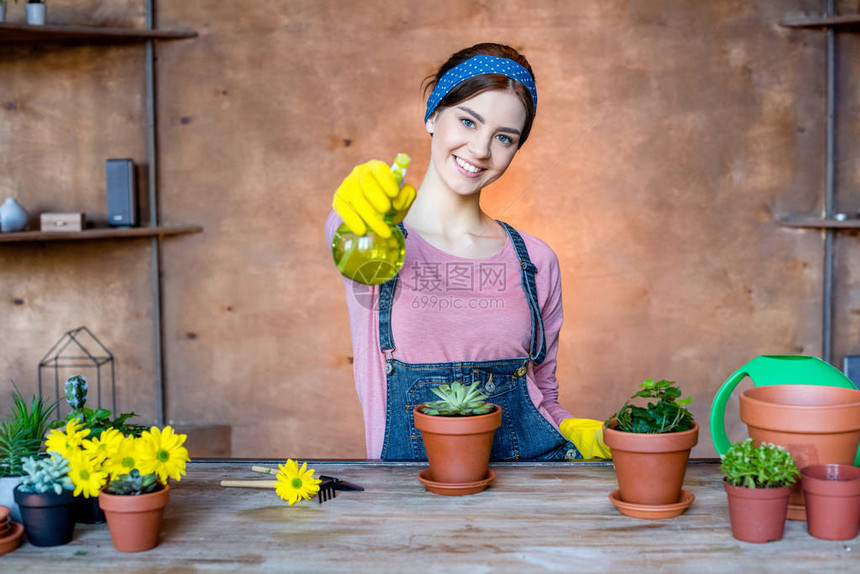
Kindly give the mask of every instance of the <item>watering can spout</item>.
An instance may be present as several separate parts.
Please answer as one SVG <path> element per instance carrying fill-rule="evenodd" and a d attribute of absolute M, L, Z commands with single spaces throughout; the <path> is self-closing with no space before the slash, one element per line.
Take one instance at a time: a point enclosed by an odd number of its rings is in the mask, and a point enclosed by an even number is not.
<path fill-rule="evenodd" d="M 800 384 L 838 387 L 856 389 L 854 383 L 830 364 L 815 357 L 800 355 L 761 355 L 746 363 L 728 378 L 718 391 L 712 405 L 710 422 L 712 441 L 719 455 L 723 455 L 730 446 L 725 427 L 725 414 L 727 402 L 737 385 L 748 375 L 755 386 L 786 384 Z M 858 453 L 858 463 L 860 463 L 860 453 Z"/>

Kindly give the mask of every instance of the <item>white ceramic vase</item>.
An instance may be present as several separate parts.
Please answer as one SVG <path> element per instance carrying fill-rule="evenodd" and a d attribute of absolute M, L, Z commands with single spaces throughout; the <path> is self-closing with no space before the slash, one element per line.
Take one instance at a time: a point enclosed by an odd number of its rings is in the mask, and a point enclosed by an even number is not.
<path fill-rule="evenodd" d="M 18 523 L 22 522 L 20 511 L 17 503 L 15 502 L 13 493 L 15 488 L 21 481 L 22 476 L 16 476 L 12 477 L 0 477 L 0 504 L 10 508 L 10 520 Z"/>

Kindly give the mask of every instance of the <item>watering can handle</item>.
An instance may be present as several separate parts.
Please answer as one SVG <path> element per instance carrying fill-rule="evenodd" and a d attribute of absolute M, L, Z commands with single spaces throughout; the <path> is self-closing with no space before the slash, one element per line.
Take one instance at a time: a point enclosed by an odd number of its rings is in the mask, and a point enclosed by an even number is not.
<path fill-rule="evenodd" d="M 745 377 L 749 375 L 746 364 L 728 378 L 719 390 L 713 401 L 710 416 L 710 428 L 712 441 L 717 452 L 721 457 L 730 448 L 731 444 L 727 435 L 725 423 L 725 413 L 728 400 L 737 386 Z M 855 459 L 855 466 L 860 467 L 860 449 L 859 447 Z M 854 388 L 856 387 L 851 383 Z"/>
<path fill-rule="evenodd" d="M 746 371 L 744 366 L 729 377 L 719 390 L 712 404 L 710 416 L 710 428 L 712 441 L 717 452 L 721 457 L 730 448 L 731 444 L 727 435 L 725 423 L 725 413 L 728 400 L 736 387 L 749 373 Z"/>

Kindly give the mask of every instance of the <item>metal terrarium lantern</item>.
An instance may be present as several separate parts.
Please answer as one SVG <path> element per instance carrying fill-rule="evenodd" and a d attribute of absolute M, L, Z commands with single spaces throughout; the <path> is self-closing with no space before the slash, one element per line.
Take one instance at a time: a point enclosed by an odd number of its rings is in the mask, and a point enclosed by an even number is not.
<path fill-rule="evenodd" d="M 95 380 L 96 386 L 95 398 L 98 408 L 102 408 L 103 384 L 109 385 L 111 411 L 116 412 L 116 390 L 113 355 L 93 334 L 87 327 L 82 326 L 65 333 L 53 346 L 39 363 L 38 380 L 39 395 L 43 396 L 43 385 L 49 385 L 50 378 L 53 376 L 56 400 L 60 401 L 61 395 L 61 381 L 65 381 L 70 374 L 87 374 L 90 381 Z M 62 418 L 63 413 L 57 412 L 58 417 Z"/>

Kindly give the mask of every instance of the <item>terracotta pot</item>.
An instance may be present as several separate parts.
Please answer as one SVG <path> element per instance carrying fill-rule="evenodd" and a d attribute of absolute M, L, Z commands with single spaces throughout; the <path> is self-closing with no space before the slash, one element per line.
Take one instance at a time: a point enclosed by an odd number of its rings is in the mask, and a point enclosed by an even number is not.
<path fill-rule="evenodd" d="M 611 428 L 604 427 L 604 442 L 610 447 L 620 492 L 620 497 L 623 501 L 636 504 L 657 505 L 673 504 L 679 502 L 690 451 L 697 444 L 699 426 L 695 422 L 693 428 L 687 431 L 673 433 L 653 434 L 624 432 Z"/>
<path fill-rule="evenodd" d="M 462 484 L 486 480 L 495 431 L 502 423 L 502 409 L 497 404 L 492 412 L 484 415 L 461 417 L 451 417 L 427 415 L 420 411 L 422 404 L 414 409 L 415 427 L 421 431 L 433 481 L 443 483 L 451 483 Z"/>
<path fill-rule="evenodd" d="M 102 491 L 98 498 L 100 506 L 105 514 L 112 541 L 116 549 L 122 552 L 136 552 L 148 550 L 158 545 L 164 510 L 169 500 L 170 487 L 166 484 L 161 490 L 143 495 L 115 495 Z"/>
<path fill-rule="evenodd" d="M 55 546 L 66 544 L 72 540 L 75 523 L 73 510 L 75 498 L 71 490 L 65 490 L 59 495 L 52 491 L 45 493 L 28 493 L 22 492 L 16 487 L 14 494 L 15 500 L 19 507 L 25 528 L 27 537 L 31 544 L 42 547 Z"/>
<path fill-rule="evenodd" d="M 783 536 L 789 501 L 791 487 L 787 486 L 776 488 L 748 488 L 731 485 L 724 481 L 724 487 L 727 494 L 732 533 L 735 538 L 742 541 L 754 543 L 763 543 L 780 540 Z"/>
<path fill-rule="evenodd" d="M 860 528 L 860 468 L 847 465 L 824 464 L 808 466 L 800 470 L 802 478 L 801 482 L 806 501 L 809 534 L 817 538 L 832 540 L 847 540 L 856 537 Z"/>
<path fill-rule="evenodd" d="M 798 467 L 827 463 L 853 465 L 860 441 L 860 390 L 827 386 L 789 384 L 763 386 L 744 390 L 740 395 L 740 417 L 747 424 L 750 436 L 758 442 L 769 442 L 783 446 L 791 453 Z M 806 520 L 802 489 L 799 483 L 792 488 L 788 518 L 795 520 Z"/>

